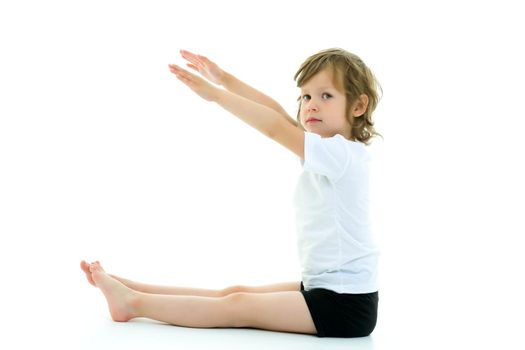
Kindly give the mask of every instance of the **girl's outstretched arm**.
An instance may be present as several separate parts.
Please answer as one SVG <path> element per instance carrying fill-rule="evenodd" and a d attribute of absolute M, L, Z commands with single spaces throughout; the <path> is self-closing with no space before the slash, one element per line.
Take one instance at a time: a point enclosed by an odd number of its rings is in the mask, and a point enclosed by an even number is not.
<path fill-rule="evenodd" d="M 204 56 L 195 54 L 185 50 L 179 50 L 183 58 L 190 62 L 187 66 L 198 72 L 207 79 L 216 84 L 223 86 L 226 90 L 273 109 L 285 117 L 285 119 L 293 125 L 297 127 L 297 122 L 291 117 L 288 114 L 280 104 L 268 96 L 240 80 L 233 75 L 223 70 L 215 63 Z"/>
<path fill-rule="evenodd" d="M 225 72 L 224 80 L 222 85 L 228 90 L 261 104 L 265 105 L 273 109 L 283 116 L 284 116 L 286 120 L 294 126 L 298 125 L 296 121 L 289 115 L 279 103 L 272 99 L 268 96 L 245 83 L 229 73 Z"/>
<path fill-rule="evenodd" d="M 299 128 L 288 123 L 283 117 L 283 115 L 268 107 L 228 91 L 215 87 L 204 79 L 191 73 L 176 65 L 170 63 L 169 67 L 171 72 L 176 75 L 178 79 L 184 83 L 205 100 L 216 102 L 222 107 L 242 120 L 268 137 L 276 141 L 290 150 L 301 158 L 303 158 L 304 150 L 304 132 Z"/>

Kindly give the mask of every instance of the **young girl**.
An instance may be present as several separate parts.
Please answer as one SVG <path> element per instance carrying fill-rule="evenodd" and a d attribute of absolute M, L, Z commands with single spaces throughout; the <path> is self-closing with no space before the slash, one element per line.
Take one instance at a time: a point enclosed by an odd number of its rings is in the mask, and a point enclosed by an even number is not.
<path fill-rule="evenodd" d="M 371 138 L 378 135 L 373 126 L 372 114 L 378 102 L 378 85 L 372 73 L 359 57 L 344 50 L 335 48 L 322 51 L 308 58 L 300 67 L 294 78 L 301 91 L 296 121 L 290 117 L 278 103 L 224 71 L 205 57 L 181 50 L 182 57 L 188 61 L 188 66 L 210 81 L 225 88 L 220 88 L 176 65 L 170 64 L 169 69 L 181 81 L 207 101 L 213 101 L 298 156 L 304 171 L 299 179 L 294 200 L 297 211 L 298 247 L 302 273 L 302 281 L 255 287 L 234 286 L 219 290 L 213 290 L 149 285 L 107 274 L 98 261 L 90 264 L 82 260 L 81 265 L 90 283 L 100 288 L 107 300 L 112 318 L 116 321 L 127 321 L 136 317 L 145 317 L 175 325 L 190 327 L 248 327 L 276 331 L 314 334 L 320 337 L 358 337 L 370 335 L 376 325 L 378 302 L 377 269 L 378 252 L 371 237 L 368 198 L 368 166 L 369 156 L 365 147 Z"/>

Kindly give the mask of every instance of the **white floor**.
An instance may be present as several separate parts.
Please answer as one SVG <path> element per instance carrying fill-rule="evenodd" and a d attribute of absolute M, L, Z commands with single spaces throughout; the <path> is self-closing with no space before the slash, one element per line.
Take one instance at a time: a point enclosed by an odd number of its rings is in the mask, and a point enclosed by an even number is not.
<path fill-rule="evenodd" d="M 115 323 L 110 319 L 105 300 L 98 290 L 88 285 L 76 269 L 71 269 L 76 273 L 63 280 L 61 285 L 56 279 L 49 279 L 53 287 L 41 284 L 39 289 L 34 288 L 38 283 L 29 284 L 11 279 L 17 288 L 3 288 L 2 292 L 5 302 L 2 307 L 4 313 L 0 323 L 1 334 L 0 349 L 30 348 L 85 349 L 239 349 L 309 349 L 447 349 L 480 348 L 524 349 L 523 342 L 518 334 L 523 325 L 519 314 L 520 304 L 513 303 L 511 294 L 489 308 L 483 306 L 481 302 L 487 295 L 476 296 L 467 294 L 458 296 L 421 293 L 423 297 L 412 296 L 408 298 L 387 289 L 380 296 L 380 316 L 376 329 L 370 337 L 352 339 L 318 338 L 314 336 L 249 329 L 197 329 L 172 326 L 145 319 L 136 319 L 126 323 Z M 474 303 L 480 306 L 476 311 Z M 13 300 L 10 294 L 17 295 Z M 44 273 L 42 281 L 46 280 Z"/>
<path fill-rule="evenodd" d="M 358 339 L 323 339 L 307 335 L 271 332 L 252 329 L 192 329 L 159 324 L 146 320 L 137 320 L 126 324 L 111 324 L 107 322 L 102 322 L 93 327 L 93 334 L 82 339 L 82 348 L 89 349 L 121 348 L 132 349 L 171 349 L 175 348 L 190 349 L 330 349 L 346 349 L 350 346 L 354 349 L 373 349 L 373 337 Z"/>

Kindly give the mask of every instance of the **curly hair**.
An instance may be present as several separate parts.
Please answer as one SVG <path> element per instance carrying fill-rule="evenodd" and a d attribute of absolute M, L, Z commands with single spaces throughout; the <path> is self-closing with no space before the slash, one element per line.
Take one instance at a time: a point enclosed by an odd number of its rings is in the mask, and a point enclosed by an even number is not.
<path fill-rule="evenodd" d="M 331 48 L 319 52 L 309 57 L 301 65 L 294 78 L 297 82 L 297 87 L 301 87 L 310 79 L 319 72 L 327 68 L 331 69 L 334 80 L 334 84 L 346 97 L 346 107 L 345 109 L 346 117 L 351 126 L 352 136 L 359 142 L 369 145 L 371 137 L 378 136 L 384 137 L 375 130 L 372 118 L 372 114 L 378 104 L 380 97 L 377 90 L 382 91 L 381 86 L 371 71 L 360 58 L 356 55 L 339 48 Z M 369 100 L 367 109 L 363 115 L 358 117 L 352 117 L 350 113 L 350 109 L 354 102 L 358 99 L 361 94 L 366 94 Z M 297 113 L 297 121 L 299 126 L 304 129 L 301 124 L 300 119 L 301 99 L 299 98 L 299 109 Z"/>

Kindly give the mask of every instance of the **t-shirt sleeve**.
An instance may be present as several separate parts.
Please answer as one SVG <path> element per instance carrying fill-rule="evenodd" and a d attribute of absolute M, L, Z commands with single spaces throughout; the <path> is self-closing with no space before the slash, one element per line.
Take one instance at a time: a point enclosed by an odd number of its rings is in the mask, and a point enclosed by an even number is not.
<path fill-rule="evenodd" d="M 310 172 L 326 176 L 333 181 L 337 181 L 343 174 L 348 165 L 350 159 L 349 152 L 345 139 L 341 135 L 337 135 L 327 138 L 322 138 L 317 134 L 309 132 L 305 132 L 304 149 L 304 162 L 302 162 L 304 171 Z"/>

